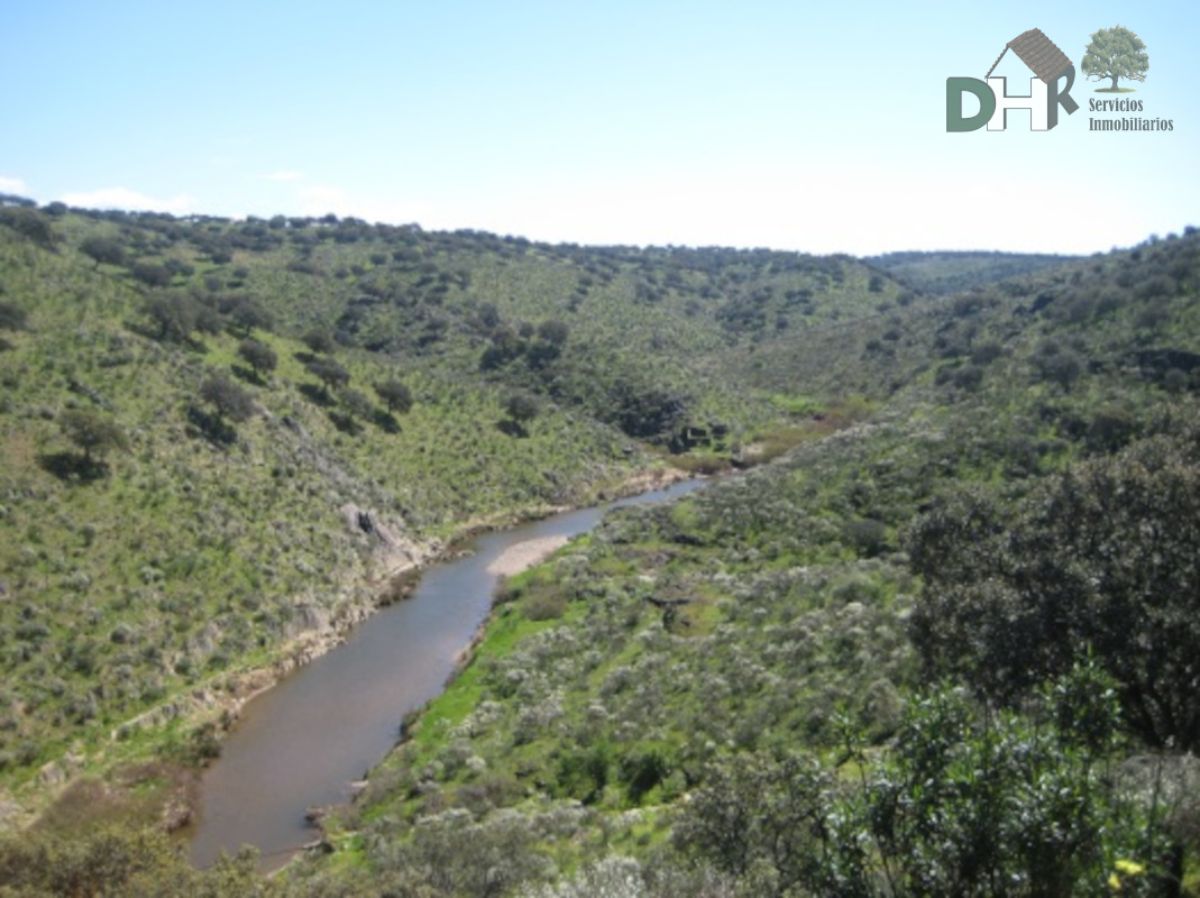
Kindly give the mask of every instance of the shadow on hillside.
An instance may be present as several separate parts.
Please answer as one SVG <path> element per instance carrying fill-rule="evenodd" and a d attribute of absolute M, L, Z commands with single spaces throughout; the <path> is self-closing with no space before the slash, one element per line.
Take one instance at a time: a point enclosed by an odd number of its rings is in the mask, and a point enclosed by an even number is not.
<path fill-rule="evenodd" d="M 37 456 L 38 465 L 49 473 L 66 482 L 90 483 L 106 476 L 109 470 L 106 462 L 69 452 L 58 452 L 56 453 L 42 453 Z"/>
<path fill-rule="evenodd" d="M 527 438 L 529 435 L 528 431 L 519 423 L 510 419 L 503 419 L 496 422 L 497 429 L 508 436 L 516 438 Z"/>
<path fill-rule="evenodd" d="M 133 333 L 159 344 L 175 346 L 197 354 L 206 354 L 210 349 L 204 341 L 193 336 L 182 339 L 174 338 L 140 320 L 131 319 L 124 322 L 124 327 Z"/>
<path fill-rule="evenodd" d="M 252 385 L 263 387 L 267 386 L 265 379 L 249 367 L 235 364 L 231 366 L 233 374 L 238 378 Z"/>
<path fill-rule="evenodd" d="M 338 431 L 353 436 L 358 435 L 361 431 L 361 427 L 358 423 L 351 415 L 336 411 L 330 411 L 326 412 L 328 417 Z"/>
<path fill-rule="evenodd" d="M 375 425 L 388 434 L 397 434 L 401 432 L 400 424 L 393 414 L 387 411 L 381 410 L 376 410 L 373 415 L 372 420 Z"/>
<path fill-rule="evenodd" d="M 235 443 L 237 439 L 236 429 L 216 415 L 208 412 L 197 406 L 189 406 L 187 410 L 188 432 L 190 437 L 207 439 L 210 443 L 222 447 L 227 447 Z"/>
<path fill-rule="evenodd" d="M 299 392 L 316 405 L 326 408 L 333 406 L 334 402 L 333 398 L 321 387 L 314 384 L 306 383 L 302 383 L 297 386 Z"/>

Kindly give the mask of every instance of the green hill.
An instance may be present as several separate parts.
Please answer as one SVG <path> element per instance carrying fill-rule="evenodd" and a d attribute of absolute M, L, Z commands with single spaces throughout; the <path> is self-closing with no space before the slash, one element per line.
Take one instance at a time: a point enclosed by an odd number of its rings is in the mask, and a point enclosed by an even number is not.
<path fill-rule="evenodd" d="M 422 882 L 436 894 L 471 894 L 488 875 L 517 886 L 562 877 L 545 895 L 591 895 L 630 881 L 628 894 L 961 894 L 986 894 L 997 876 L 1027 895 L 1058 879 L 1060 894 L 1087 894 L 1090 882 L 1113 881 L 1140 894 L 1172 894 L 1171 878 L 1195 862 L 1186 747 L 1194 743 L 1191 662 L 1200 643 L 1191 623 L 1196 577 L 1197 313 L 1200 238 L 1192 234 L 961 295 L 944 303 L 796 338 L 797 354 L 826 347 L 827 376 L 896 383 L 871 419 L 666 508 L 623 512 L 540 568 L 511 581 L 472 665 L 424 714 L 411 738 L 374 772 L 365 795 L 326 828 L 333 855 L 294 868 L 290 888 L 383 890 Z M 426 874 L 439 846 L 463 843 L 473 859 L 443 877 Z M 1161 784 L 1151 791 L 1143 769 L 1156 757 Z M 1093 701 L 1087 722 L 1065 699 Z M 966 690 L 938 691 L 949 675 Z"/>
<path fill-rule="evenodd" d="M 765 347 L 784 345 L 787 323 L 871 313 L 897 291 L 853 261 L 760 252 L 557 248 L 474 233 L 440 234 L 332 220 L 238 222 L 11 206 L 0 209 L 0 297 L 5 315 L 0 371 L 5 391 L 0 409 L 0 582 L 6 692 L 0 729 L 0 778 L 10 791 L 9 813 L 39 806 L 64 780 L 153 757 L 189 762 L 209 749 L 210 719 L 262 682 L 259 673 L 307 657 L 396 591 L 395 575 L 468 530 L 613 492 L 635 473 L 665 464 L 717 467 L 790 444 L 794 407 L 780 405 L 751 360 Z"/>
<path fill-rule="evenodd" d="M 894 252 L 867 258 L 866 261 L 917 291 L 936 294 L 947 294 L 1059 266 L 1071 260 L 1069 256 L 1049 254 L 1027 254 L 992 252 L 953 251 L 931 252 Z"/>
<path fill-rule="evenodd" d="M 174 882 L 180 894 L 620 895 L 1179 894 L 1195 886 L 1195 680 L 1200 363 L 1200 237 L 1194 231 L 1120 252 L 1043 267 L 1031 259 L 937 260 L 919 291 L 859 260 L 764 252 L 550 246 L 474 233 L 438 234 L 338 220 L 244 222 L 8 208 L 0 211 L 2 516 L 0 622 L 5 650 L 4 782 L 13 801 L 37 809 L 64 775 L 79 773 L 38 829 L 0 849 L 0 868 L 16 883 L 49 890 L 43 867 L 86 880 L 98 856 L 113 858 L 111 882 Z M 298 653 L 401 589 L 389 574 L 475 523 L 587 499 L 654 463 L 717 468 L 775 459 L 667 507 L 623 510 L 541 566 L 509 581 L 473 660 L 373 774 L 359 800 L 323 819 L 323 848 L 270 881 L 254 877 L 251 859 L 198 878 L 151 835 L 80 836 L 103 815 L 158 822 L 164 797 L 186 789 L 186 770 L 219 747 L 205 721 L 254 680 L 247 672 Z M 273 349 L 277 365 L 256 375 L 238 349 L 249 338 Z M 384 408 L 392 379 L 408 386 L 413 405 Z M 939 287 L 964 277 L 970 288 L 942 295 Z"/>

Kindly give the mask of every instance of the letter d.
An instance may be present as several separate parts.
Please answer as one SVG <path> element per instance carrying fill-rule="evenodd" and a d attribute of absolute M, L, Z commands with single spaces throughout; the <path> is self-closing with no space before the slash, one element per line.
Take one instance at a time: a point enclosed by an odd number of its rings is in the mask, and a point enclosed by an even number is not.
<path fill-rule="evenodd" d="M 946 127 L 948 132 L 963 132 L 976 130 L 984 126 L 994 113 L 996 104 L 994 93 L 986 82 L 974 78 L 964 77 L 952 77 L 947 79 L 946 88 Z M 978 113 L 968 118 L 963 117 L 962 100 L 964 92 L 974 94 L 980 102 L 980 109 Z"/>

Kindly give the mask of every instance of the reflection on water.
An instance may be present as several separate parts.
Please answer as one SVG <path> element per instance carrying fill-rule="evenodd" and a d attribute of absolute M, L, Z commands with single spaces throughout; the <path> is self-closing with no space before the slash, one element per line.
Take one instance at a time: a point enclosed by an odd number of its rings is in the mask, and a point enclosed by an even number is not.
<path fill-rule="evenodd" d="M 315 833 L 304 822 L 307 808 L 348 800 L 352 782 L 361 779 L 396 743 L 402 718 L 438 694 L 487 613 L 497 577 L 486 569 L 509 547 L 531 539 L 577 535 L 593 528 L 608 507 L 654 503 L 693 491 L 703 482 L 689 481 L 603 506 L 571 512 L 505 531 L 482 536 L 473 541 L 474 555 L 429 568 L 410 599 L 387 607 L 359 626 L 345 643 L 292 674 L 248 704 L 239 723 L 223 745 L 221 757 L 204 772 L 201 788 L 201 812 L 193 833 L 190 856 L 197 865 L 211 864 L 222 850 L 232 853 L 245 843 L 257 846 L 262 853 L 264 870 L 279 866 Z"/>

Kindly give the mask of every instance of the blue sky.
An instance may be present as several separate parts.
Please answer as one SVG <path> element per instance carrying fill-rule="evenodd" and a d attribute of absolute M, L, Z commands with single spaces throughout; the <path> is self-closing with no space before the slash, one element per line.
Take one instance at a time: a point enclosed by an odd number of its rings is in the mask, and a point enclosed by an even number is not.
<path fill-rule="evenodd" d="M 1200 223 L 1200 103 L 1193 58 L 1200 39 L 1200 6 L 1194 3 L 923 3 L 721 3 L 343 2 L 72 2 L 8 0 L 0 8 L 0 190 L 83 205 L 137 207 L 227 215 L 336 214 L 439 228 L 469 227 L 556 241 L 761 246 L 822 252 L 950 248 L 1093 252 Z M 1150 72 L 1135 94 L 1148 115 L 1174 119 L 1173 133 L 1089 133 L 1087 100 L 1099 96 L 1081 74 L 1072 93 L 1084 108 L 1049 133 L 1031 133 L 1021 113 L 1004 133 L 945 133 L 945 77 L 983 76 L 1009 38 L 1038 26 L 1078 64 L 1091 32 L 1117 23 L 1135 30 L 1149 47 Z M 1030 73 L 1009 58 L 1000 71 L 1020 84 Z"/>

